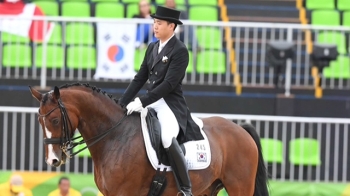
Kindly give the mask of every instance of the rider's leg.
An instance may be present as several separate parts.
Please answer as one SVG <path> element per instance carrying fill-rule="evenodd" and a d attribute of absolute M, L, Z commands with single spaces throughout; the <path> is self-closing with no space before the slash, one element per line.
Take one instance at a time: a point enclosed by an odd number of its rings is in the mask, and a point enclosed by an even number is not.
<path fill-rule="evenodd" d="M 192 195 L 191 190 L 191 184 L 190 179 L 188 173 L 187 164 L 183 153 L 176 139 L 180 129 L 177 120 L 175 116 L 169 107 L 163 99 L 161 99 L 151 106 L 156 110 L 157 114 L 161 127 L 162 132 L 161 136 L 163 145 L 167 152 L 168 157 L 172 168 L 174 172 L 174 175 L 176 175 L 184 195 Z"/>

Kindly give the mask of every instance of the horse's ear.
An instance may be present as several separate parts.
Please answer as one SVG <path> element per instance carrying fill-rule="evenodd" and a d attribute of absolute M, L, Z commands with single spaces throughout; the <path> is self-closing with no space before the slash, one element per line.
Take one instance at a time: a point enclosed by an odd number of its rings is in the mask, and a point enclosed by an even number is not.
<path fill-rule="evenodd" d="M 41 102 L 43 95 L 41 93 L 30 86 L 29 87 L 30 91 L 33 97 L 39 101 L 40 102 Z"/>
<path fill-rule="evenodd" d="M 60 92 L 58 87 L 56 86 L 55 85 L 54 90 L 53 96 L 57 101 L 60 97 Z"/>

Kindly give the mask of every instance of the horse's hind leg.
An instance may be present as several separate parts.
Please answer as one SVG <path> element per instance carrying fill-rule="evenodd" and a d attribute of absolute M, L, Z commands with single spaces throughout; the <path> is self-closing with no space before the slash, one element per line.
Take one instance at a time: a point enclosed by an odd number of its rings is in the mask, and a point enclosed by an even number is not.
<path fill-rule="evenodd" d="M 228 194 L 234 196 L 253 196 L 255 188 L 255 181 L 257 169 L 257 160 L 245 158 L 248 157 L 254 157 L 253 152 L 252 154 L 246 153 L 246 157 L 242 155 L 237 157 L 241 157 L 234 160 L 234 158 L 230 160 L 226 166 L 221 180 Z M 231 165 L 231 167 L 228 166 Z"/>
<path fill-rule="evenodd" d="M 255 183 L 255 176 L 251 176 L 253 177 L 242 179 L 238 178 L 232 179 L 228 179 L 223 182 L 224 184 L 225 189 L 229 196 L 252 196 L 254 195 Z"/>

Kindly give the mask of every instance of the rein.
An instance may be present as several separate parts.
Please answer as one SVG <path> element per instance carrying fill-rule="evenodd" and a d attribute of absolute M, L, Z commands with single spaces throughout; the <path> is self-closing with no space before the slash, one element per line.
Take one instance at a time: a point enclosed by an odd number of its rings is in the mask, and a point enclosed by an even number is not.
<path fill-rule="evenodd" d="M 116 124 L 106 131 L 91 138 L 86 141 L 82 140 L 78 142 L 71 142 L 71 147 L 70 147 L 66 150 L 70 150 L 77 146 L 90 141 L 95 140 L 88 145 L 81 149 L 76 152 L 73 153 L 68 156 L 70 158 L 71 158 L 82 151 L 91 146 L 97 143 L 98 142 L 114 130 L 114 128 L 118 127 L 127 116 L 125 113 L 122 118 L 119 120 L 117 124 Z M 72 138 L 72 141 L 83 137 L 81 136 L 79 136 L 75 138 Z"/>
<path fill-rule="evenodd" d="M 72 128 L 72 125 L 65 107 L 61 100 L 62 99 L 58 99 L 58 106 L 54 108 L 44 115 L 38 114 L 39 117 L 46 117 L 58 108 L 60 109 L 61 114 L 63 123 L 62 130 L 62 136 L 59 138 L 44 138 L 44 144 L 60 144 L 61 149 L 68 158 L 71 158 L 79 153 L 84 150 L 100 141 L 103 138 L 113 131 L 114 129 L 115 128 L 121 124 L 123 120 L 127 117 L 126 113 L 125 112 L 123 116 L 116 124 L 106 131 L 99 134 L 91 138 L 86 141 L 82 140 L 78 142 L 74 142 L 74 140 L 76 140 L 80 138 L 82 138 L 82 136 L 80 136 L 73 138 L 70 137 L 70 133 L 73 131 L 69 131 L 68 124 L 70 125 L 70 128 Z M 91 141 L 92 141 L 90 144 L 79 150 L 71 154 L 67 152 L 73 149 L 73 148 L 77 146 L 85 143 Z"/>

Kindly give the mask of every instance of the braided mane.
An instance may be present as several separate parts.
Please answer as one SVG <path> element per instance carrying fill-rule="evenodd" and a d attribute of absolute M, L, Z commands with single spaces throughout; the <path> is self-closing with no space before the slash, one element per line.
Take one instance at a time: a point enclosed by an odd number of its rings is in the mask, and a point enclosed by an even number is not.
<path fill-rule="evenodd" d="M 115 98 L 110 94 L 106 93 L 106 91 L 104 91 L 99 88 L 95 86 L 93 86 L 87 83 L 74 83 L 70 84 L 66 84 L 59 87 L 61 89 L 73 87 L 84 87 L 90 89 L 95 92 L 102 94 L 107 97 L 108 97 L 114 101 L 115 103 L 119 104 L 117 99 Z"/>

